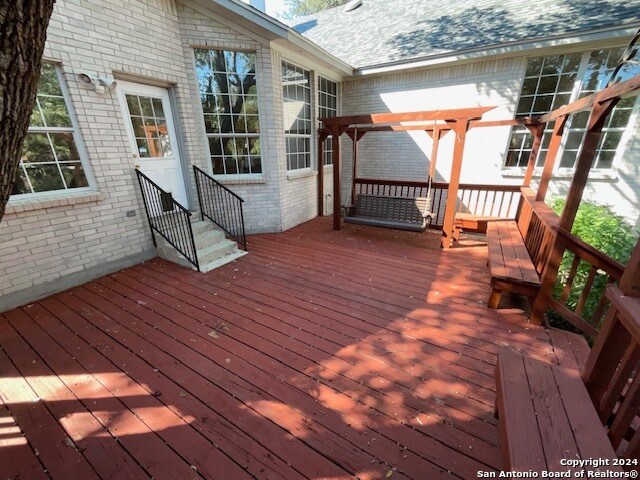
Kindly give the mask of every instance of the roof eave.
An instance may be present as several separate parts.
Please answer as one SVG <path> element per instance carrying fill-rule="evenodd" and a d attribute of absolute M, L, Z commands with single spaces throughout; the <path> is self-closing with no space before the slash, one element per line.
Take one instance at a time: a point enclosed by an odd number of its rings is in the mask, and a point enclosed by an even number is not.
<path fill-rule="evenodd" d="M 338 73 L 342 76 L 353 76 L 354 68 L 325 50 L 290 27 L 268 15 L 238 0 L 192 0 L 196 3 L 203 5 L 215 3 L 216 7 L 216 14 L 254 32 L 267 40 L 273 41 L 290 48 L 311 55 L 319 61 Z"/>
<path fill-rule="evenodd" d="M 638 27 L 637 23 L 630 24 L 573 33 L 566 35 L 549 36 L 532 40 L 509 42 L 488 47 L 482 47 L 426 56 L 404 60 L 393 61 L 375 65 L 357 67 L 354 71 L 354 77 L 368 76 L 379 74 L 397 73 L 407 70 L 439 66 L 452 63 L 465 62 L 500 56 L 513 56 L 526 53 L 536 49 L 540 49 L 572 45 L 605 40 L 613 40 L 629 38 L 633 36 Z"/>
<path fill-rule="evenodd" d="M 286 40 L 294 47 L 301 49 L 310 54 L 331 67 L 343 76 L 353 76 L 355 71 L 354 67 L 339 59 L 296 31 L 291 29 Z"/>

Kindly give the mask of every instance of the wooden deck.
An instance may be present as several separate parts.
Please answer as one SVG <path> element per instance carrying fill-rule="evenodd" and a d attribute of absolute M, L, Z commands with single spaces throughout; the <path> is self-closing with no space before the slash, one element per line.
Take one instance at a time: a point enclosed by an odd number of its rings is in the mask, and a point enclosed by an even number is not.
<path fill-rule="evenodd" d="M 250 237 L 250 254 L 218 270 L 203 275 L 156 259 L 4 314 L 0 320 L 0 478 L 107 479 L 215 479 L 378 478 L 407 479 L 476 478 L 476 472 L 501 468 L 497 423 L 492 414 L 495 394 L 494 369 L 497 348 L 507 345 L 552 363 L 569 353 L 553 348 L 546 329 L 525 325 L 525 316 L 517 310 L 492 311 L 484 307 L 490 290 L 485 246 L 467 245 L 442 253 L 438 233 L 417 234 L 353 226 L 338 232 L 331 230 L 330 219 L 315 220 L 284 233 Z"/>

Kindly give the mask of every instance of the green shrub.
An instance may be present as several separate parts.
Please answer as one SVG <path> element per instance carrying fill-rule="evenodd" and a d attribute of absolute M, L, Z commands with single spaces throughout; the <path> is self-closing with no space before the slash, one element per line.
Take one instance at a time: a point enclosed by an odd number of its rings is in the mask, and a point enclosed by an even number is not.
<path fill-rule="evenodd" d="M 615 214 L 609 206 L 583 201 L 578 210 L 571 232 L 588 244 L 612 258 L 622 263 L 628 262 L 637 240 L 637 234 L 625 219 Z M 586 303 L 582 314 L 583 318 L 590 320 L 596 310 L 608 279 L 607 275 L 603 271 L 598 271 L 590 294 Z M 585 287 L 591 266 L 581 260 L 576 274 L 571 291 L 566 303 L 571 310 L 575 310 L 579 298 Z M 574 258 L 572 252 L 565 252 L 559 271 L 558 278 L 554 290 L 554 298 L 560 298 Z M 549 203 L 551 208 L 560 216 L 565 204 L 565 198 L 554 198 Z M 567 323 L 557 315 L 553 314 L 548 317 L 554 326 L 567 328 Z"/>

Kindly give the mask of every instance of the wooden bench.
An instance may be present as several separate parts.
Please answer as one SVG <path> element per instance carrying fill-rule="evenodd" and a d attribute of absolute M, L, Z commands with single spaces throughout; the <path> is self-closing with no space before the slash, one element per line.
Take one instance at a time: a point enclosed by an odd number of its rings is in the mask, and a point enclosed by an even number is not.
<path fill-rule="evenodd" d="M 527 249 L 516 222 L 512 221 L 487 222 L 487 236 L 492 292 L 488 302 L 488 308 L 498 308 L 502 291 L 512 292 L 534 298 L 537 294 L 541 285 L 540 278 Z"/>
<path fill-rule="evenodd" d="M 560 472 L 586 470 L 623 472 L 619 466 L 585 467 L 570 467 L 562 463 L 568 459 L 607 459 L 612 463 L 617 457 L 578 370 L 550 365 L 504 349 L 499 352 L 496 368 L 497 412 L 499 418 L 501 445 L 504 462 L 503 469 L 507 471 L 547 471 Z M 573 472 L 571 478 L 576 478 Z"/>
<path fill-rule="evenodd" d="M 578 470 L 590 471 L 613 472 L 598 478 L 613 478 L 624 470 L 638 472 L 640 457 L 640 299 L 625 295 L 617 286 L 609 285 L 605 292 L 610 306 L 600 331 L 583 365 L 585 343 L 568 334 L 564 339 L 556 332 L 551 333 L 555 349 L 561 344 L 569 345 L 568 356 L 575 356 L 578 368 L 552 365 L 529 358 L 506 348 L 499 349 L 496 367 L 496 412 L 498 416 L 505 470 L 524 471 L 568 471 L 569 467 L 561 464 L 563 459 L 596 459 L 609 460 L 609 465 L 598 466 L 586 465 Z"/>
<path fill-rule="evenodd" d="M 359 194 L 354 205 L 346 208 L 344 221 L 349 223 L 420 232 L 426 228 L 428 222 L 431 217 L 431 213 L 426 211 L 428 206 L 427 198 L 420 197 L 416 198 L 369 195 Z"/>

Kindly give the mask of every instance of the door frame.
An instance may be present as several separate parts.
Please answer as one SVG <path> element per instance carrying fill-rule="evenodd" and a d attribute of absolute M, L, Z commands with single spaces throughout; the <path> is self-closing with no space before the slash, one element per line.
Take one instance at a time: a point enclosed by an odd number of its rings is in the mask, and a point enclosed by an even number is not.
<path fill-rule="evenodd" d="M 131 143 L 131 131 L 130 119 L 125 117 L 126 112 L 123 107 L 123 101 L 126 102 L 125 96 L 126 84 L 134 84 L 141 87 L 148 87 L 152 89 L 162 89 L 168 92 L 168 100 L 172 115 L 165 117 L 170 121 L 176 136 L 175 147 L 177 151 L 179 159 L 179 168 L 182 173 L 186 199 L 187 203 L 186 208 L 191 211 L 192 207 L 196 206 L 191 186 L 191 177 L 188 163 L 186 155 L 186 149 L 183 140 L 183 129 L 177 113 L 178 107 L 177 96 L 175 91 L 176 85 L 164 82 L 154 82 L 147 79 L 142 79 L 127 75 L 119 76 L 117 91 L 120 114 L 124 123 L 123 124 L 126 131 L 127 143 Z M 120 88 L 124 85 L 125 88 Z"/>

